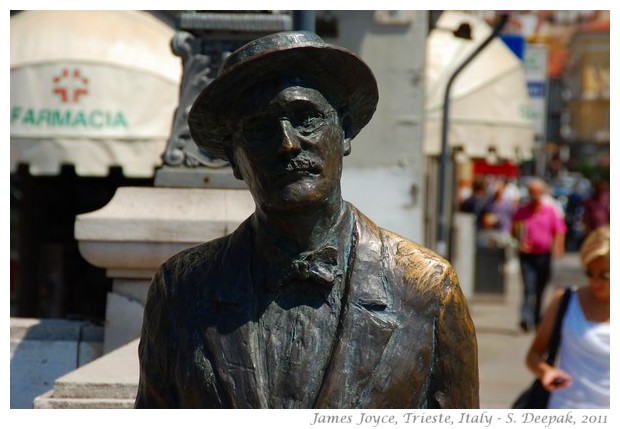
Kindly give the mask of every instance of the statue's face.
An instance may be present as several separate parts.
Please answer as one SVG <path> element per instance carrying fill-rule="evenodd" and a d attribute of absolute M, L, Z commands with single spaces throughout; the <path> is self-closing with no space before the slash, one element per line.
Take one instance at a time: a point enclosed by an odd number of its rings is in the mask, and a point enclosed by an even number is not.
<path fill-rule="evenodd" d="M 300 86 L 266 86 L 248 94 L 241 106 L 237 106 L 240 119 L 239 126 L 231 142 L 231 158 L 236 177 L 245 180 L 257 204 L 262 207 L 280 209 L 298 209 L 340 199 L 340 183 L 343 156 L 350 152 L 349 140 L 345 136 L 336 111 L 318 90 Z"/>

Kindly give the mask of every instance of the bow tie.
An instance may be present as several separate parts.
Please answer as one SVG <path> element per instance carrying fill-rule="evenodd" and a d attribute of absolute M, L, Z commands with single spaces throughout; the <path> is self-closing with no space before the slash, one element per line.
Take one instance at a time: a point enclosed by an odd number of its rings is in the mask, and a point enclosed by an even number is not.
<path fill-rule="evenodd" d="M 303 252 L 289 264 L 285 264 L 280 270 L 279 281 L 275 282 L 275 290 L 279 290 L 293 282 L 309 282 L 316 283 L 322 286 L 331 287 L 337 278 L 343 276 L 343 270 L 339 269 L 337 265 L 338 250 L 332 246 L 327 246 L 310 252 Z"/>

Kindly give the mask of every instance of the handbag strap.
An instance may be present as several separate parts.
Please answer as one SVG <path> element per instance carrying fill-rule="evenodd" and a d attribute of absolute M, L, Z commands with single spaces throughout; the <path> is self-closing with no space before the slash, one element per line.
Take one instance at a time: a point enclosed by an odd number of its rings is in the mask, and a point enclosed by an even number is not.
<path fill-rule="evenodd" d="M 572 287 L 566 287 L 564 293 L 562 297 L 559 308 L 554 325 L 551 338 L 546 361 L 549 365 L 553 365 L 556 357 L 557 352 L 561 338 L 562 324 L 564 316 L 566 312 L 572 291 Z"/>

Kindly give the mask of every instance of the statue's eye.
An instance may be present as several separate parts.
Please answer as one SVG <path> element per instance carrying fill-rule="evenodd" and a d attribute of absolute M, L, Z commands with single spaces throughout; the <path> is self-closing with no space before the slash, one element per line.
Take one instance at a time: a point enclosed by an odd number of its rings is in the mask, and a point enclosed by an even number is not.
<path fill-rule="evenodd" d="M 290 115 L 288 119 L 295 130 L 301 134 L 306 135 L 311 133 L 322 127 L 325 123 L 325 116 L 320 112 L 312 110 L 302 110 L 304 111 L 295 112 Z"/>
<path fill-rule="evenodd" d="M 269 140 L 276 134 L 276 122 L 271 118 L 264 116 L 260 116 L 258 117 L 254 117 L 243 121 L 242 126 L 243 134 L 247 141 L 252 142 Z"/>
<path fill-rule="evenodd" d="M 306 136 L 311 134 L 319 129 L 327 123 L 326 115 L 319 111 L 310 109 L 308 110 L 300 110 L 291 112 L 284 115 L 275 115 L 263 114 L 254 116 L 247 118 L 242 121 L 242 133 L 248 143 L 260 143 L 268 141 L 276 137 L 280 130 L 280 122 L 285 121 L 300 135 Z"/>

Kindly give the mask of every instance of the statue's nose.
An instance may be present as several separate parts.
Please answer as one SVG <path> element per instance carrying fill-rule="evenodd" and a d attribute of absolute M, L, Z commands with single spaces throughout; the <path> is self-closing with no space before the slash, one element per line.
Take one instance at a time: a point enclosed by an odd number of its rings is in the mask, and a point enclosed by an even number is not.
<path fill-rule="evenodd" d="M 299 137 L 289 121 L 286 119 L 280 119 L 279 121 L 282 132 L 281 135 L 280 153 L 293 152 L 297 152 L 301 150 L 301 146 L 300 144 Z"/>

